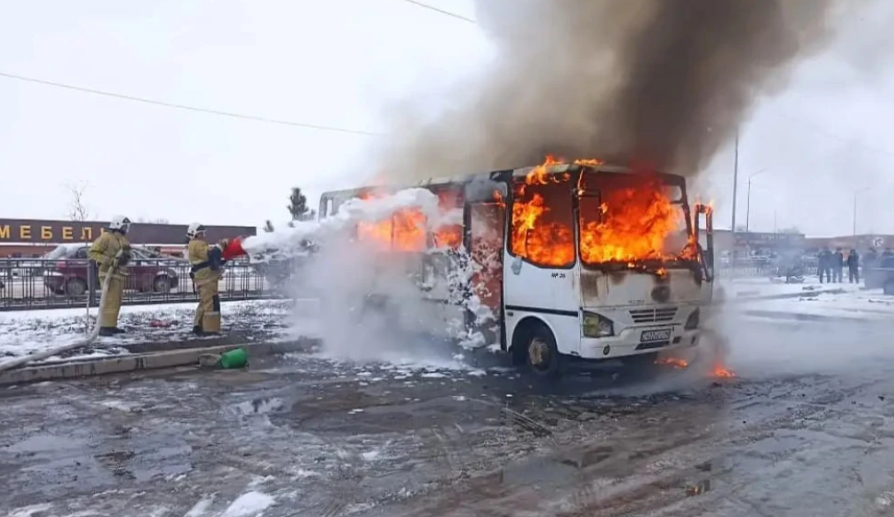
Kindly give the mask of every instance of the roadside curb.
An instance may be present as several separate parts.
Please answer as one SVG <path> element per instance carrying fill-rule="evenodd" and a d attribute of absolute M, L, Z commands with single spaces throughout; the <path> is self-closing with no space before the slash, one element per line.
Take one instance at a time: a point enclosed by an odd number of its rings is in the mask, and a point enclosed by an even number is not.
<path fill-rule="evenodd" d="M 83 361 L 76 356 L 82 351 L 99 350 L 124 350 L 129 354 L 141 354 L 197 348 L 205 348 L 267 342 L 277 336 L 238 331 L 217 336 L 200 337 L 188 336 L 177 336 L 173 340 L 161 341 L 116 342 L 108 337 L 65 352 L 59 355 L 60 359 L 35 363 L 35 367 L 40 365 Z M 98 357 L 92 357 L 85 360 L 105 359 Z M 4 360 L 0 360 L 1 365 Z"/>
<path fill-rule="evenodd" d="M 813 298 L 822 294 L 843 294 L 847 290 L 840 288 L 835 289 L 807 291 L 792 293 L 785 293 L 772 295 L 756 296 L 739 296 L 718 300 L 718 304 L 735 303 L 744 303 L 752 301 L 769 300 L 800 298 Z M 744 291 L 737 294 L 745 293 L 749 291 Z"/>
<path fill-rule="evenodd" d="M 262 342 L 273 336 L 260 336 L 245 332 L 233 332 L 235 333 L 212 337 L 200 338 L 186 338 L 173 341 L 166 341 L 116 344 L 112 343 L 101 343 L 100 347 L 93 346 L 93 348 L 115 348 L 127 350 L 130 354 L 140 354 L 179 350 L 190 348 L 206 348 L 231 345 Z"/>
<path fill-rule="evenodd" d="M 871 321 L 864 318 L 860 318 L 843 316 L 827 316 L 814 314 L 764 310 L 746 310 L 743 314 L 750 316 L 774 319 L 790 321 L 817 322 L 840 322 L 861 323 Z"/>
<path fill-rule="evenodd" d="M 0 373 L 0 385 L 9 385 L 93 376 L 194 365 L 198 367 L 200 357 L 209 354 L 221 354 L 240 347 L 245 348 L 251 358 L 295 352 L 307 351 L 319 343 L 319 339 L 301 338 L 295 341 L 276 343 L 251 343 L 220 345 L 153 352 L 107 358 L 96 358 L 39 364 L 10 370 Z"/>

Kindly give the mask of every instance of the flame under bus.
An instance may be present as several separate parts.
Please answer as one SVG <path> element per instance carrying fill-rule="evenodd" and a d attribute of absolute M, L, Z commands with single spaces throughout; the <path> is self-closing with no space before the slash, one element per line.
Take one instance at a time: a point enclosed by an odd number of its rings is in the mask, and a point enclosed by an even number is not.
<path fill-rule="evenodd" d="M 518 360 L 530 362 L 535 371 L 554 373 L 559 355 L 590 359 L 653 358 L 655 352 L 697 346 L 699 335 L 698 306 L 710 301 L 713 276 L 710 210 L 703 206 L 689 207 L 684 178 L 675 175 L 631 173 L 628 169 L 594 162 L 573 164 L 549 163 L 539 166 L 421 182 L 416 185 L 370 187 L 326 193 L 321 197 L 320 217 L 330 216 L 349 198 L 384 194 L 413 186 L 432 190 L 445 210 L 462 210 L 462 225 L 425 230 L 411 209 L 395 214 L 391 221 L 357 225 L 357 239 L 378 241 L 380 248 L 414 275 L 433 308 L 429 329 L 457 317 L 487 334 Z M 494 320 L 483 323 L 468 311 L 451 305 L 447 275 L 450 262 L 443 259 L 444 252 L 462 246 L 480 267 L 468 287 L 493 312 Z M 700 232 L 700 214 L 704 214 L 706 233 Z"/>

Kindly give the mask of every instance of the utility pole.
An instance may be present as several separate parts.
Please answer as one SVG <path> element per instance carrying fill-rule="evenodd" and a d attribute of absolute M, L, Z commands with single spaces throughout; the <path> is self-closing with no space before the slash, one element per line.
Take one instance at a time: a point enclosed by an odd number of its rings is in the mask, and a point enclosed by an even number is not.
<path fill-rule="evenodd" d="M 737 196 L 738 175 L 739 161 L 739 130 L 738 127 L 736 131 L 735 148 L 735 153 L 733 185 L 732 215 L 732 227 L 731 229 L 734 243 L 735 242 L 736 226 Z"/>

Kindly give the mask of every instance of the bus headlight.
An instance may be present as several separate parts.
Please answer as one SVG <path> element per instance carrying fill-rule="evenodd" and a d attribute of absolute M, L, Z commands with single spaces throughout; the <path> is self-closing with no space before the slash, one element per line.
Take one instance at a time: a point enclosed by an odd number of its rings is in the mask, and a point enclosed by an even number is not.
<path fill-rule="evenodd" d="M 697 329 L 699 324 L 700 312 L 699 308 L 696 308 L 693 312 L 688 318 L 683 329 L 688 330 L 693 330 Z"/>
<path fill-rule="evenodd" d="M 610 320 L 598 314 L 589 312 L 584 312 L 583 315 L 583 323 L 582 323 L 583 335 L 590 338 L 598 338 L 614 336 L 613 322 Z"/>

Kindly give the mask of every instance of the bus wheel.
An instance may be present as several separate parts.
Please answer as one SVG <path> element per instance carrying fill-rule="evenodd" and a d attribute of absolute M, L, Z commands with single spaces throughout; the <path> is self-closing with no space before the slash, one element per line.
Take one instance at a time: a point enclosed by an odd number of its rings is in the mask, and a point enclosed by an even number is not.
<path fill-rule="evenodd" d="M 539 324 L 537 327 L 533 328 L 525 341 L 524 346 L 526 357 L 526 361 L 531 371 L 536 375 L 542 377 L 557 377 L 560 373 L 561 358 L 559 354 L 553 334 L 549 329 Z"/>

